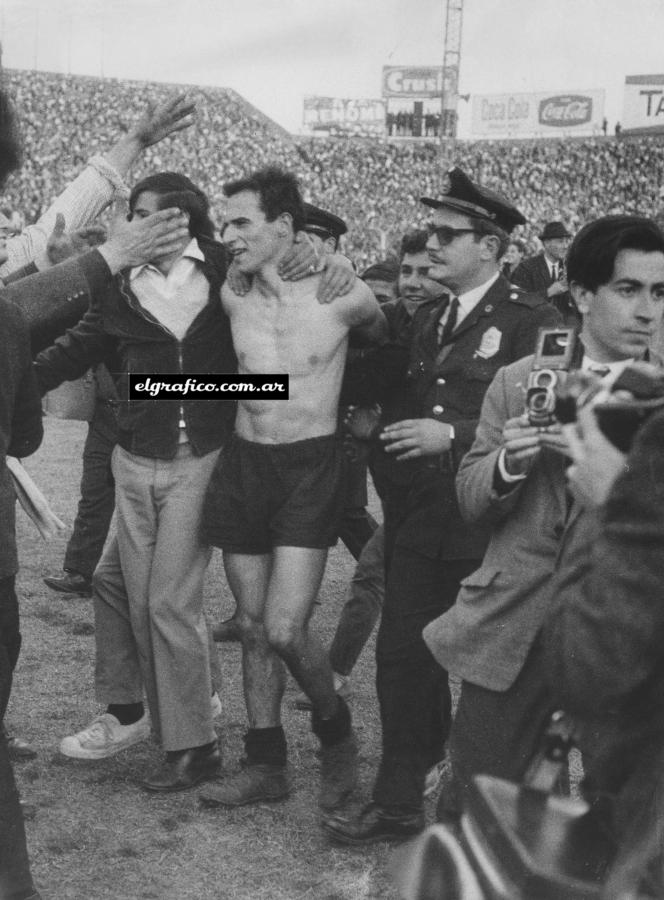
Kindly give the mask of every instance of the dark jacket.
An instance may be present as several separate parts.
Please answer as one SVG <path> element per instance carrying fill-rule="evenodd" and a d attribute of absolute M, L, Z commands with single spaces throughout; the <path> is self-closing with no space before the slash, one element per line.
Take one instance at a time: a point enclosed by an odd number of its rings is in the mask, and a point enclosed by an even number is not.
<path fill-rule="evenodd" d="M 184 338 L 180 342 L 148 312 L 143 309 L 131 290 L 127 270 L 112 278 L 102 256 L 94 251 L 80 258 L 80 263 L 87 280 L 91 297 L 90 309 L 76 326 L 36 358 L 35 365 L 40 388 L 44 394 L 64 381 L 76 378 L 117 350 L 121 369 L 115 374 L 120 400 L 118 409 L 119 443 L 126 451 L 146 457 L 172 459 L 177 451 L 181 407 L 191 447 L 196 455 L 203 455 L 221 446 L 231 430 L 236 406 L 232 401 L 183 399 L 182 404 L 169 400 L 128 400 L 128 374 L 192 374 L 198 377 L 206 374 L 235 373 L 237 364 L 232 342 L 229 321 L 221 306 L 220 289 L 226 270 L 225 251 L 219 243 L 198 238 L 205 258 L 202 268 L 210 286 L 208 303 L 191 324 Z"/>
<path fill-rule="evenodd" d="M 664 775 L 648 769 L 648 761 L 664 755 L 664 413 L 658 413 L 639 433 L 624 472 L 618 479 L 603 510 L 579 520 L 579 528 L 570 536 L 560 562 L 553 593 L 558 601 L 547 622 L 545 637 L 550 684 L 558 701 L 581 722 L 587 786 L 592 792 L 622 795 L 623 828 Z"/>
<path fill-rule="evenodd" d="M 531 293 L 538 293 L 546 295 L 546 291 L 553 282 L 547 262 L 543 252 L 523 260 L 511 274 L 510 282 L 525 291 Z"/>
<path fill-rule="evenodd" d="M 561 316 L 565 326 L 580 328 L 581 324 L 581 316 L 569 291 L 554 295 L 553 297 L 547 298 L 547 291 L 553 282 L 544 254 L 542 253 L 524 260 L 518 265 L 509 278 L 511 283 L 527 292 L 539 294 L 555 307 Z"/>
<path fill-rule="evenodd" d="M 24 318 L 18 307 L 0 298 L 0 579 L 16 574 L 18 567 L 15 534 L 15 494 L 10 475 L 6 466 L 6 456 L 11 455 L 21 458 L 32 454 L 39 447 L 43 434 L 40 397 L 31 363 L 28 329 Z"/>
<path fill-rule="evenodd" d="M 501 275 L 442 348 L 438 348 L 438 323 L 442 310 L 441 300 L 423 305 L 415 314 L 406 384 L 398 403 L 390 411 L 390 420 L 428 417 L 453 426 L 455 430 L 454 451 L 439 458 L 426 457 L 399 463 L 391 455 L 383 454 L 382 479 L 391 484 L 401 515 L 408 515 L 409 528 L 400 531 L 399 543 L 427 556 L 448 559 L 478 559 L 483 555 L 488 537 L 486 528 L 465 524 L 459 510 L 454 482 L 457 465 L 473 443 L 484 394 L 499 368 L 533 352 L 539 327 L 560 324 L 558 312 L 538 296 L 513 289 Z"/>

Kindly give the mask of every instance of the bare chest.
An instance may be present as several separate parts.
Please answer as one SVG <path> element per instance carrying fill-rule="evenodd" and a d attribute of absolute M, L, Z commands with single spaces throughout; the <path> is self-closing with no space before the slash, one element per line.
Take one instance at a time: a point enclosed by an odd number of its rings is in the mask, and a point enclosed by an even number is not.
<path fill-rule="evenodd" d="M 347 330 L 337 319 L 330 307 L 318 304 L 315 299 L 304 303 L 279 303 L 265 302 L 263 297 L 238 307 L 231 319 L 233 340 L 241 370 L 247 372 L 285 372 L 295 376 L 305 374 L 327 367 L 339 354 L 345 346 Z"/>

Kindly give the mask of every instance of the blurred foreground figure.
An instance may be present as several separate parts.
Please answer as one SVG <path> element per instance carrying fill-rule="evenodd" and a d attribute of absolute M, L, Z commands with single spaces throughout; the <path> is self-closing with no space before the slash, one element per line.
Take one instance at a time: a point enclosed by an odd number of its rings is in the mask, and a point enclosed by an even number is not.
<path fill-rule="evenodd" d="M 6 464 L 7 453 L 22 458 L 37 450 L 42 438 L 41 402 L 31 364 L 28 328 L 19 309 L 4 300 L 0 301 L 0 444 L 0 725 L 4 717 L 11 690 L 12 674 L 18 658 L 21 640 L 19 629 L 18 603 L 15 591 L 15 576 L 18 569 L 14 525 L 15 494 Z M 22 814 L 4 732 L 0 728 L 0 896 L 9 900 L 34 900 L 39 897 L 33 883 L 29 868 Z M 14 128 L 13 112 L 5 95 L 0 92 L 0 184 L 4 183 L 8 174 L 19 166 L 20 154 Z"/>
<path fill-rule="evenodd" d="M 663 897 L 664 889 L 664 603 L 664 412 L 657 412 L 638 434 L 633 449 L 625 458 L 601 433 L 593 409 L 586 409 L 580 417 L 580 443 L 574 448 L 575 463 L 570 472 L 570 489 L 587 510 L 560 563 L 554 594 L 558 601 L 545 630 L 546 660 L 551 691 L 576 719 L 586 775 L 583 784 L 584 795 L 599 813 L 604 826 L 616 841 L 617 855 L 603 894 L 606 898 Z"/>

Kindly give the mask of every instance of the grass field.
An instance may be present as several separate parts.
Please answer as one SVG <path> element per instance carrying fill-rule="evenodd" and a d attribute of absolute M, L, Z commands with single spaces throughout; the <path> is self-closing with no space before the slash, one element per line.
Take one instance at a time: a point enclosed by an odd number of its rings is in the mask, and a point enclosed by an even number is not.
<path fill-rule="evenodd" d="M 294 709 L 295 684 L 290 682 L 284 702 L 284 721 L 297 788 L 286 802 L 226 812 L 199 809 L 196 790 L 160 798 L 144 793 L 135 782 L 161 761 L 160 748 L 148 742 L 102 762 L 67 760 L 57 752 L 60 739 L 86 725 L 99 710 L 93 695 L 94 632 L 91 604 L 89 600 L 62 598 L 43 586 L 43 575 L 61 570 L 65 539 L 46 544 L 20 509 L 17 514 L 21 570 L 18 581 L 24 641 L 8 715 L 10 727 L 39 750 L 38 759 L 15 767 L 23 798 L 37 806 L 37 817 L 26 825 L 34 877 L 46 900 L 221 900 L 306 900 L 396 900 L 389 872 L 391 853 L 387 845 L 356 851 L 330 846 L 319 828 L 316 801 L 318 777 L 317 744 L 310 732 L 308 716 Z M 72 524 L 76 507 L 85 424 L 46 418 L 46 435 L 41 450 L 25 464 L 61 518 Z M 377 763 L 379 728 L 375 695 L 372 641 L 354 672 L 352 707 L 361 745 L 361 782 L 355 803 L 366 802 Z M 221 736 L 225 767 L 233 769 L 242 753 L 246 719 L 241 690 L 239 646 L 219 645 L 223 676 Z M 327 642 L 331 637 L 354 562 L 342 544 L 332 551 L 316 617 Z M 224 578 L 220 555 L 214 555 L 206 583 L 206 606 L 213 619 L 228 615 L 233 607 Z"/>

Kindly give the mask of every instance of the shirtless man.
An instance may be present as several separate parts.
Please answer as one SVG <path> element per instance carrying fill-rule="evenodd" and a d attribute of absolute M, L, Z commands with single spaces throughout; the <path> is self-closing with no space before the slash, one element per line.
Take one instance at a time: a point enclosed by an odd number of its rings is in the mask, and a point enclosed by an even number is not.
<path fill-rule="evenodd" d="M 321 742 L 322 774 L 320 805 L 328 809 L 338 806 L 355 786 L 357 749 L 347 705 L 335 692 L 327 653 L 308 625 L 330 547 L 335 543 L 344 504 L 345 453 L 336 435 L 338 404 L 349 330 L 360 327 L 370 339 L 383 339 L 387 325 L 372 292 L 359 279 L 349 293 L 328 305 L 316 302 L 318 275 L 299 283 L 284 283 L 277 273 L 279 262 L 292 245 L 294 232 L 304 226 L 304 210 L 295 178 L 272 167 L 224 186 L 228 202 L 223 240 L 239 269 L 254 280 L 250 292 L 240 298 L 225 284 L 221 300 L 229 317 L 241 374 L 288 373 L 289 400 L 240 400 L 234 436 L 224 451 L 211 480 L 204 513 L 204 540 L 222 548 L 228 581 L 237 601 L 243 651 L 244 689 L 250 727 L 245 738 L 246 765 L 237 773 L 208 788 L 200 798 L 207 805 L 234 806 L 286 797 L 290 788 L 286 767 L 286 743 L 280 716 L 286 665 L 312 702 L 312 729 Z"/>

